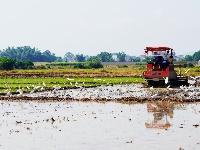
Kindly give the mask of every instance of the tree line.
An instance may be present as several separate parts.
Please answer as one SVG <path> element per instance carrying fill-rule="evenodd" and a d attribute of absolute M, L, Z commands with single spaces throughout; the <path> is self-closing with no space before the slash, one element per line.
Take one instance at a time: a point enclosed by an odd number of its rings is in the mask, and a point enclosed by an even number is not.
<path fill-rule="evenodd" d="M 95 60 L 97 60 L 101 62 L 126 62 L 124 61 L 137 62 L 146 61 L 145 59 L 143 60 L 142 61 L 140 57 L 130 57 L 127 61 L 126 56 L 127 56 L 123 51 L 114 54 L 108 52 L 100 52 L 102 53 L 95 55 L 97 56 L 89 56 L 82 54 L 76 54 L 76 55 L 70 52 L 67 52 L 63 57 L 59 57 L 57 56 L 49 50 L 44 50 L 46 51 L 42 52 L 38 49 L 34 47 L 34 48 L 29 47 L 31 46 L 23 46 L 21 47 L 9 47 L 0 51 L 0 58 L 7 57 L 7 58 L 11 58 L 22 61 L 29 60 L 33 62 L 85 62 Z M 196 61 L 200 60 L 200 50 L 191 55 L 187 55 L 182 59 L 178 61 Z M 113 55 L 116 57 L 114 59 Z"/>
<path fill-rule="evenodd" d="M 199 61 L 200 59 L 200 50 L 196 52 L 192 55 L 187 55 L 180 61 Z"/>
<path fill-rule="evenodd" d="M 66 53 L 63 57 L 59 57 L 55 55 L 56 54 L 50 52 L 50 50 L 46 50 L 43 52 L 42 52 L 38 49 L 34 47 L 34 48 L 29 47 L 31 46 L 23 46 L 21 47 L 9 47 L 0 51 L 0 57 L 2 58 L 4 57 L 11 58 L 19 60 L 29 60 L 35 62 L 84 62 L 94 60 L 92 59 L 98 60 L 102 62 L 112 62 L 116 61 L 123 62 L 125 61 L 126 54 L 123 52 L 116 53 L 117 60 L 114 59 L 112 54 L 107 52 L 102 52 L 96 56 L 89 56 L 81 54 L 78 54 L 74 55 L 73 53 L 69 52 Z"/>
<path fill-rule="evenodd" d="M 10 58 L 4 57 L 2 58 L 0 58 L 0 70 L 5 70 L 20 69 L 30 69 L 34 68 L 34 63 L 32 61 L 28 60 L 23 60 L 25 61 Z"/>
<path fill-rule="evenodd" d="M 24 46 L 20 47 L 16 47 L 18 48 L 10 47 L 9 47 L 5 49 L 0 51 L 0 57 L 3 58 L 1 57 L 6 57 L 15 59 L 24 61 L 25 60 L 29 60 L 35 62 L 47 62 L 62 61 L 62 58 L 55 56 L 55 54 L 50 52 L 49 50 L 44 50 L 46 51 L 42 52 L 39 50 L 35 48 L 31 48 L 30 46 Z"/>

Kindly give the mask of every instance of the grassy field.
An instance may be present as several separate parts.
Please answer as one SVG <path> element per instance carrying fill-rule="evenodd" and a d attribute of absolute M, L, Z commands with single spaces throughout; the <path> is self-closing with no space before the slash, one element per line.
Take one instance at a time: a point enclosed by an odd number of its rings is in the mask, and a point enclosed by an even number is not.
<path fill-rule="evenodd" d="M 29 92 L 34 90 L 37 91 L 48 90 L 56 88 L 70 88 L 83 87 L 81 86 L 87 87 L 91 87 L 104 85 L 123 84 L 136 83 L 140 83 L 144 82 L 144 79 L 137 77 L 104 77 L 100 78 L 86 77 L 80 77 L 68 78 L 59 77 L 55 78 L 0 78 L 0 93 L 6 93 L 7 88 L 8 89 L 12 91 L 10 92 L 15 92 L 20 89 L 21 89 L 26 92 Z"/>
<path fill-rule="evenodd" d="M 135 65 L 125 66 L 121 65 L 121 66 L 112 65 L 99 69 L 76 69 L 68 67 L 56 66 L 48 68 L 40 69 L 40 68 L 32 70 L 18 70 L 4 71 L 0 71 L 0 93 L 6 93 L 9 89 L 11 92 L 15 92 L 21 88 L 24 92 L 29 92 L 35 90 L 35 91 L 48 90 L 52 89 L 56 87 L 65 88 L 74 88 L 77 86 L 83 86 L 87 87 L 105 85 L 119 84 L 136 83 L 144 83 L 145 81 L 142 76 L 143 71 L 147 68 L 143 65 Z M 189 69 L 189 72 L 185 73 L 188 69 L 188 68 L 181 68 L 181 75 L 194 76 L 199 76 L 200 72 L 200 67 L 194 67 Z M 37 63 L 36 66 L 45 66 L 45 63 Z M 176 68 L 177 73 L 179 73 L 180 69 Z"/>

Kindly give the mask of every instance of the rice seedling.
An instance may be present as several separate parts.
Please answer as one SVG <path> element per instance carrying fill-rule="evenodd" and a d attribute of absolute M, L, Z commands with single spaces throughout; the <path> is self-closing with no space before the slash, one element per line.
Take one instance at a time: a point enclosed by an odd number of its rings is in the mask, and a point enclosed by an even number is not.
<path fill-rule="evenodd" d="M 15 92 L 19 89 L 23 89 L 25 92 L 29 92 L 35 88 L 37 91 L 41 90 L 42 87 L 46 89 L 44 90 L 49 90 L 58 85 L 62 87 L 60 88 L 75 88 L 78 86 L 92 87 L 97 86 L 105 85 L 124 84 L 136 83 L 140 83 L 144 82 L 144 79 L 140 78 L 132 77 L 83 77 L 66 78 L 62 77 L 53 78 L 48 77 L 44 78 L 0 78 L 0 93 L 5 93 L 5 90 L 10 89 L 11 89 L 11 92 Z M 45 88 L 44 86 L 45 83 Z"/>

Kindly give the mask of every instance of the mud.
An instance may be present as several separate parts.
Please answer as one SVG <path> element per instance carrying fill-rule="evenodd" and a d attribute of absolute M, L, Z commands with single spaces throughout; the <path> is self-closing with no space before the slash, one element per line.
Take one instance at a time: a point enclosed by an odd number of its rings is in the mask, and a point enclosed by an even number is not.
<path fill-rule="evenodd" d="M 0 100 L 13 101 L 19 100 L 40 101 L 85 101 L 102 102 L 106 102 L 111 101 L 123 103 L 136 103 L 141 102 L 139 103 L 150 102 L 158 101 L 177 102 L 199 102 L 200 100 L 200 88 L 194 86 L 174 88 L 166 87 L 168 88 L 151 88 L 153 87 L 148 88 L 142 84 L 129 84 L 125 85 L 119 85 L 105 86 L 85 88 L 86 87 L 76 87 L 76 89 L 53 89 L 49 91 L 38 92 L 30 93 L 15 94 L 7 96 L 0 96 Z"/>

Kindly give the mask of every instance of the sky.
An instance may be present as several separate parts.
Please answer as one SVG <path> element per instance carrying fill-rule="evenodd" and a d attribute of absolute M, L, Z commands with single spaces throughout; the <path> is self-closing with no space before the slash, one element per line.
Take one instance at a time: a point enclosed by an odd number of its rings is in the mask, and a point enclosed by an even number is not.
<path fill-rule="evenodd" d="M 177 55 L 181 55 L 192 54 L 200 49 L 200 0 L 0 0 L 0 50 L 6 49 L 8 47 L 28 46 L 37 48 L 42 51 L 49 50 L 57 56 L 63 57 L 65 53 L 70 52 L 74 54 L 82 54 L 91 56 L 95 56 L 101 52 L 117 53 L 122 52 L 132 56 L 138 56 L 144 54 L 144 48 L 147 46 L 167 46 L 173 48 Z"/>

